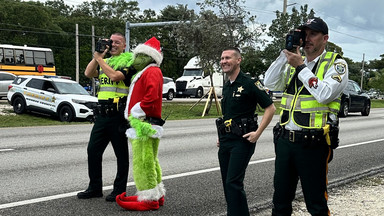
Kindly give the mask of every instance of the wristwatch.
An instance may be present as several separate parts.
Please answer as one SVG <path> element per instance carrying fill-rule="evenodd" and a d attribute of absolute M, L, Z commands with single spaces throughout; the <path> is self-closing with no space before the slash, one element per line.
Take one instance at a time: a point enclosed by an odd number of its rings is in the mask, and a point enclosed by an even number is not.
<path fill-rule="evenodd" d="M 297 66 L 296 69 L 296 73 L 298 73 L 307 66 L 304 64 L 301 65 Z"/>

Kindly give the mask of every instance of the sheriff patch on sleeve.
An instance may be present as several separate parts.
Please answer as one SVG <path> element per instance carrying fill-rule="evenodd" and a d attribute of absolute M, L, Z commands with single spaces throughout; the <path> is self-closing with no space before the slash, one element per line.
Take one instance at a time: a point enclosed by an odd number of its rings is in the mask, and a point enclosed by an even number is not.
<path fill-rule="evenodd" d="M 337 73 L 341 75 L 344 74 L 345 74 L 346 70 L 346 65 L 342 63 L 338 63 L 334 64 L 334 67 Z"/>
<path fill-rule="evenodd" d="M 258 80 L 259 81 L 257 81 L 254 83 L 256 87 L 258 87 L 260 90 L 265 91 L 266 91 L 263 84 Z"/>

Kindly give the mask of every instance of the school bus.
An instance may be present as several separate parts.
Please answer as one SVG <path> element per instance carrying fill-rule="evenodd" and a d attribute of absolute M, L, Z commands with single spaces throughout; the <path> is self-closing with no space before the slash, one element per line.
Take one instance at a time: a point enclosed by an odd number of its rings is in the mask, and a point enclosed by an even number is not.
<path fill-rule="evenodd" d="M 0 72 L 6 72 L 11 73 L 17 75 L 56 75 L 56 70 L 54 60 L 54 56 L 52 50 L 48 48 L 9 45 L 5 44 L 0 44 Z"/>

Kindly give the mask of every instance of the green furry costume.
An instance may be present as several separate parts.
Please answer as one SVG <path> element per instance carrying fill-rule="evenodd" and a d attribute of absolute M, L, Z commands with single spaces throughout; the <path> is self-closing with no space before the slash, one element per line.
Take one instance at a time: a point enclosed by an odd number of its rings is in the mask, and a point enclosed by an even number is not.
<path fill-rule="evenodd" d="M 137 190 L 136 196 L 130 196 L 126 197 L 124 193 L 116 197 L 117 203 L 122 207 L 128 210 L 136 210 L 141 211 L 158 209 L 164 203 L 165 189 L 162 180 L 162 171 L 157 157 L 160 139 L 163 133 L 163 121 L 161 120 L 162 98 L 162 90 L 163 78 L 162 73 L 159 67 L 162 60 L 162 55 L 160 51 L 160 44 L 158 40 L 153 37 L 145 43 L 138 46 L 133 50 L 135 57 L 134 63 L 131 65 L 138 71 L 132 79 L 127 101 L 127 106 L 125 112 L 125 116 L 128 120 L 131 127 L 127 130 L 126 134 L 132 145 L 133 169 L 133 175 Z"/>

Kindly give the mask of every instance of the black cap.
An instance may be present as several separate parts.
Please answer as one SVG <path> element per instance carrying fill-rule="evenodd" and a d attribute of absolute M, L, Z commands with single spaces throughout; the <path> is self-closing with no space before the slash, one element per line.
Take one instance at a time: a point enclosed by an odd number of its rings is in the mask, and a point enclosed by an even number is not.
<path fill-rule="evenodd" d="M 299 29 L 309 28 L 310 29 L 316 31 L 322 32 L 324 34 L 328 34 L 328 27 L 326 23 L 320 18 L 315 17 L 315 18 L 308 19 L 308 21 L 304 24 L 299 27 Z"/>

